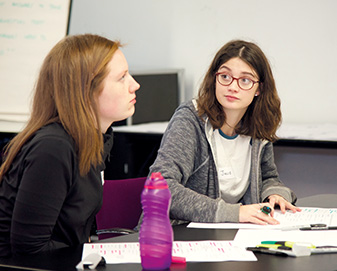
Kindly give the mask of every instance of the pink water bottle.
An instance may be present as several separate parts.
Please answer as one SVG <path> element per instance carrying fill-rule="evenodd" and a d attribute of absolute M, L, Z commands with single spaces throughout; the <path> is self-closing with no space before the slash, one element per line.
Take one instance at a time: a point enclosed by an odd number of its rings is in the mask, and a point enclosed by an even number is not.
<path fill-rule="evenodd" d="M 169 218 L 169 209 L 171 201 L 171 194 L 166 181 L 159 172 L 155 172 L 146 180 L 141 197 L 141 201 L 144 215 L 140 230 L 139 236 L 141 263 L 143 268 L 149 270 L 166 269 L 170 267 L 172 255 L 173 233 Z"/>

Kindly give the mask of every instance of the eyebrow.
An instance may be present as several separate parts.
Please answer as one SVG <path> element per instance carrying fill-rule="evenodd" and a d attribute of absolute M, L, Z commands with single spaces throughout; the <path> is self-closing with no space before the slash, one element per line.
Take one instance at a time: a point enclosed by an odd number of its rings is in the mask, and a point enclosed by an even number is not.
<path fill-rule="evenodd" d="M 253 78 L 257 78 L 256 77 L 253 73 L 249 72 L 244 72 L 246 71 L 240 73 L 244 75 L 249 75 L 253 77 Z M 227 71 L 232 71 L 230 68 L 224 65 L 223 65 L 219 68 L 219 72 L 222 68 L 229 70 Z"/>
<path fill-rule="evenodd" d="M 117 79 L 118 78 L 119 78 L 123 76 L 129 72 L 129 70 L 127 69 L 124 70 L 115 75 Z"/>

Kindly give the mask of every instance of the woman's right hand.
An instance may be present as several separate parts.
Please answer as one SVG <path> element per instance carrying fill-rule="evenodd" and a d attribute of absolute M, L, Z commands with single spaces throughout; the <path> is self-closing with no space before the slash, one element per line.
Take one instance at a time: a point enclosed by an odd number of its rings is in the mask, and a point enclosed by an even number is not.
<path fill-rule="evenodd" d="M 242 205 L 240 206 L 239 217 L 239 222 L 247 222 L 256 224 L 261 225 L 269 225 L 267 224 L 275 225 L 280 224 L 278 223 L 280 222 L 273 218 L 274 211 L 270 204 L 268 203 L 259 203 L 261 204 Z M 269 215 L 262 212 L 261 209 L 263 206 L 267 206 L 271 208 L 272 210 L 273 211 Z"/>

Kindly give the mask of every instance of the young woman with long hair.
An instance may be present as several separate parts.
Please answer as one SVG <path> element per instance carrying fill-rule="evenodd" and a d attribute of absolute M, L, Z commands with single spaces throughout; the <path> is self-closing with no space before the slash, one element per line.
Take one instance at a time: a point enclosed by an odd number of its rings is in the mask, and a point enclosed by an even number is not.
<path fill-rule="evenodd" d="M 162 140 L 158 155 L 150 170 L 152 172 L 160 171 L 169 184 L 172 197 L 170 215 L 173 224 L 189 221 L 200 222 L 249 222 L 259 224 L 275 224 L 279 222 L 273 218 L 274 208 L 277 204 L 284 213 L 287 208 L 295 212 L 301 210 L 292 204 L 297 200 L 295 194 L 281 182 L 274 162 L 272 142 L 277 139 L 276 132 L 281 120 L 280 102 L 271 69 L 267 59 L 262 51 L 256 44 L 241 40 L 234 40 L 224 45 L 216 54 L 202 82 L 197 99 L 184 103 L 178 108 L 170 121 Z M 272 211 L 270 216 L 260 211 L 263 206 L 269 207 Z"/>
<path fill-rule="evenodd" d="M 44 60 L 35 88 L 31 116 L 26 126 L 10 143 L 6 148 L 4 161 L 0 169 L 0 257 L 9 256 L 13 253 L 34 253 L 81 244 L 87 242 L 94 219 L 102 204 L 102 173 L 105 167 L 104 160 L 109 155 L 113 142 L 111 123 L 124 119 L 134 114 L 135 94 L 140 85 L 130 76 L 127 62 L 118 43 L 97 35 L 86 34 L 66 37 L 53 47 Z"/>

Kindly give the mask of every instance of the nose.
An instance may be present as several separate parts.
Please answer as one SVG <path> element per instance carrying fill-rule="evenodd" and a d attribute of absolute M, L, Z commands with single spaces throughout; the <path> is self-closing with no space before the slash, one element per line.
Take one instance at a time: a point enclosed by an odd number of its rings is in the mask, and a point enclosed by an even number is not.
<path fill-rule="evenodd" d="M 132 92 L 132 93 L 137 91 L 140 87 L 140 84 L 132 77 L 131 76 L 132 81 L 130 85 L 130 92 Z"/>
<path fill-rule="evenodd" d="M 237 90 L 238 92 L 240 88 L 239 86 L 239 82 L 237 78 L 233 78 L 232 82 L 228 85 L 229 89 L 229 90 L 233 90 L 237 92 Z"/>

